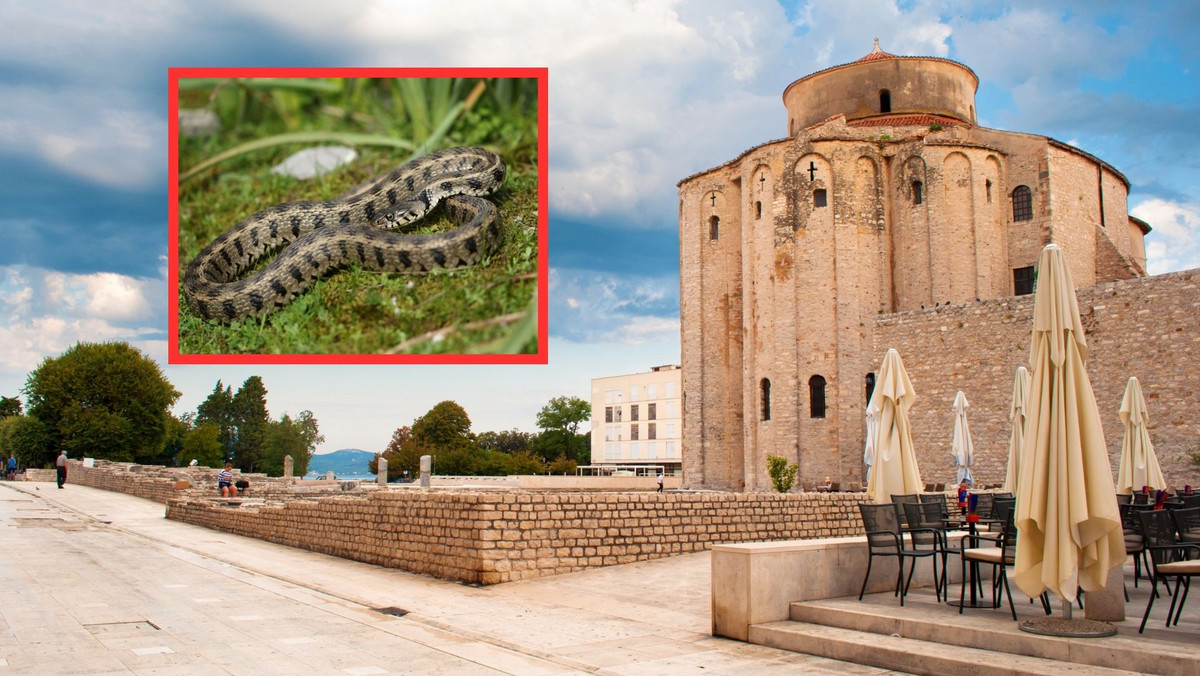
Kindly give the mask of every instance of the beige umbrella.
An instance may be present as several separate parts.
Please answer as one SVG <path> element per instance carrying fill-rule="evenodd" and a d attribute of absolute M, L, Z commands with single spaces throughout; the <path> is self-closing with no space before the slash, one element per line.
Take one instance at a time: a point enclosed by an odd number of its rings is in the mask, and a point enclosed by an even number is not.
<path fill-rule="evenodd" d="M 1023 445 L 1023 436 L 1025 432 L 1027 417 L 1025 409 L 1029 390 L 1030 376 L 1028 370 L 1023 366 L 1019 366 L 1016 373 L 1014 380 L 1010 418 L 1013 427 L 1010 439 L 1010 449 L 1006 477 L 1002 490 L 1015 496 Z"/>
<path fill-rule="evenodd" d="M 916 397 L 898 352 L 894 349 L 889 349 L 879 370 L 876 384 L 868 410 L 878 411 L 878 422 L 874 455 L 868 481 L 868 493 L 876 503 L 890 503 L 892 494 L 905 494 L 918 493 L 923 489 L 911 437 L 907 412 Z"/>
<path fill-rule="evenodd" d="M 1027 411 L 1028 421 L 1018 483 L 1016 516 L 1018 532 L 1014 579 L 1020 589 L 1032 598 L 1048 590 L 1058 595 L 1066 609 L 1075 598 L 1078 586 L 1089 592 L 1104 589 L 1109 571 L 1125 562 L 1126 556 L 1112 475 L 1098 410 L 1086 370 L 1087 348 L 1074 289 L 1062 250 L 1053 243 L 1044 249 L 1038 266 L 1031 353 L 1032 369 Z"/>
<path fill-rule="evenodd" d="M 954 418 L 951 449 L 957 468 L 956 483 L 961 484 L 964 480 L 973 483 L 974 479 L 970 468 L 973 464 L 973 446 L 966 414 L 969 404 L 963 392 L 958 390 L 953 403 Z"/>
<path fill-rule="evenodd" d="M 1136 377 L 1130 377 L 1120 406 L 1120 417 L 1124 426 L 1124 433 L 1116 489 L 1117 493 L 1128 494 L 1141 490 L 1144 485 L 1156 490 L 1167 488 L 1147 428 L 1147 410 L 1140 384 Z"/>

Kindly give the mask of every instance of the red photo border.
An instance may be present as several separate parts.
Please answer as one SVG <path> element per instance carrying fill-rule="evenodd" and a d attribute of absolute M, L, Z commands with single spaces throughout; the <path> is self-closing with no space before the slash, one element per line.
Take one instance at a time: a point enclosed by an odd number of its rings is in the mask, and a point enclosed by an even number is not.
<path fill-rule="evenodd" d="M 169 180 L 168 208 L 169 230 L 168 268 L 168 364 L 548 364 L 547 342 L 548 322 L 548 193 L 547 168 L 548 68 L 169 68 L 168 158 Z M 178 120 L 178 85 L 181 78 L 250 78 L 327 77 L 350 78 L 433 78 L 456 77 L 491 78 L 535 78 L 538 82 L 538 257 L 537 310 L 538 314 L 537 351 L 532 354 L 468 354 L 462 353 L 398 355 L 370 354 L 183 354 L 179 352 L 179 305 Z"/>

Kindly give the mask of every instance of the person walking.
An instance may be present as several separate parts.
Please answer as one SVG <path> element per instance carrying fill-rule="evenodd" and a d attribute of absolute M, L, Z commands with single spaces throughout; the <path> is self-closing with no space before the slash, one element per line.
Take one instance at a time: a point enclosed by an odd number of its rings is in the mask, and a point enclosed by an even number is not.
<path fill-rule="evenodd" d="M 11 455 L 7 461 L 6 475 L 8 480 L 10 481 L 14 480 L 17 469 L 17 463 L 15 456 Z"/>
<path fill-rule="evenodd" d="M 59 489 L 63 489 L 67 476 L 67 455 L 64 449 L 62 450 L 56 461 L 57 483 Z"/>
<path fill-rule="evenodd" d="M 664 480 L 664 475 L 660 472 L 657 476 L 657 492 L 659 493 L 663 492 Z"/>

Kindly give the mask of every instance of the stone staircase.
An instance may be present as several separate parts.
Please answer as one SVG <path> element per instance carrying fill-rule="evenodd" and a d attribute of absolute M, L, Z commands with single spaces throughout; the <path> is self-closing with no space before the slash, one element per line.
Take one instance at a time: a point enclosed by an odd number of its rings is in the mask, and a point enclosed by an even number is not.
<path fill-rule="evenodd" d="M 872 595 L 860 602 L 855 598 L 828 599 L 790 604 L 790 620 L 751 625 L 749 639 L 752 643 L 915 674 L 986 676 L 1020 674 L 1168 674 L 1182 676 L 1200 674 L 1200 625 L 1195 608 L 1187 607 L 1179 625 L 1168 629 L 1163 626 L 1168 601 L 1159 601 L 1144 634 L 1136 633 L 1149 588 L 1143 581 L 1140 590 L 1132 591 L 1128 619 L 1118 624 L 1118 636 L 1103 638 L 1064 638 L 1044 636 L 1020 631 L 1005 607 L 998 609 L 969 609 L 963 614 L 923 593 L 910 593 L 903 608 L 890 593 Z M 1020 621 L 1044 616 L 1039 606 L 1022 597 L 1015 603 Z"/>

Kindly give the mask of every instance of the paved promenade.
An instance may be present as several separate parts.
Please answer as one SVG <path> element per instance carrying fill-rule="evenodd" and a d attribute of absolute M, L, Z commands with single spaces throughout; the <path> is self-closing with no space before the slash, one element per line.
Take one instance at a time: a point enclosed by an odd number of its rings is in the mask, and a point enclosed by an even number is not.
<path fill-rule="evenodd" d="M 0 483 L 0 674 L 299 674 L 476 673 L 721 674 L 826 673 L 881 674 L 882 670 L 710 637 L 709 554 L 703 553 L 482 588 L 462 585 L 289 548 L 166 520 L 162 504 L 72 484 L 59 491 L 53 483 Z"/>

